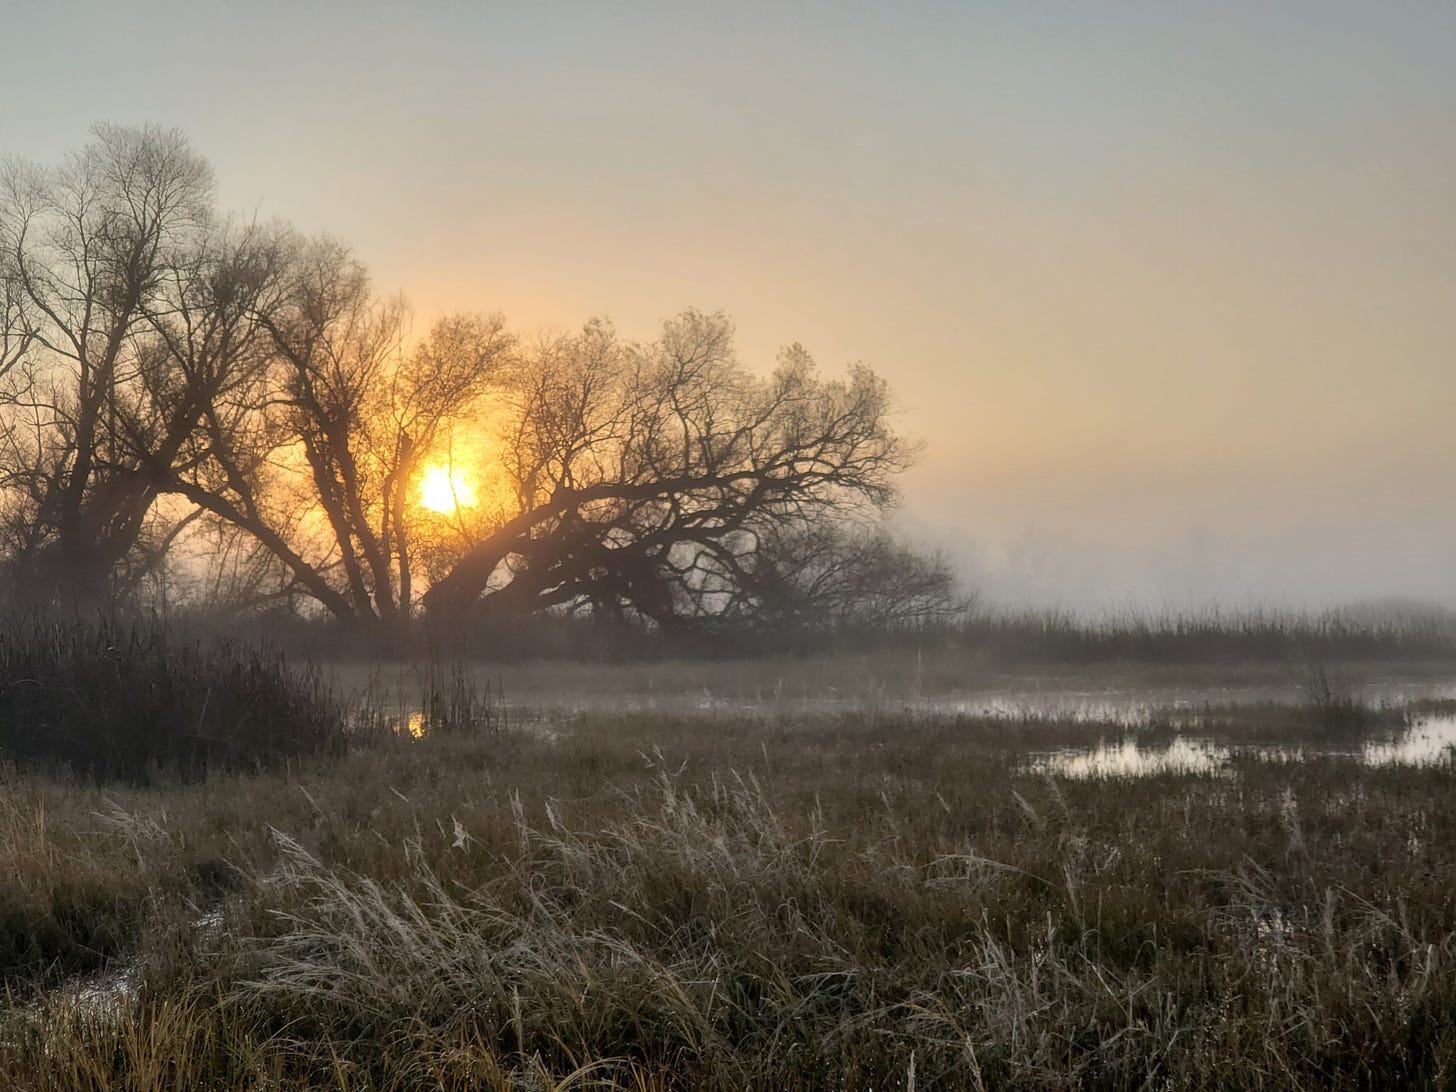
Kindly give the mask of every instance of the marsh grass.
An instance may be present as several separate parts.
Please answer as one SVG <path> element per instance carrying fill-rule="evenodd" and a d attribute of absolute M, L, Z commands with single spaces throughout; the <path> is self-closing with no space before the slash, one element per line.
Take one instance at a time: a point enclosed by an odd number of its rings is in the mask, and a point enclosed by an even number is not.
<path fill-rule="evenodd" d="M 1417 603 L 1392 603 L 1319 610 L 1253 606 L 1243 609 L 1113 609 L 1097 611 L 1007 607 L 973 599 L 959 618 L 920 626 L 838 627 L 808 631 L 725 626 L 703 631 L 657 631 L 645 626 L 561 616 L 442 622 L 425 620 L 402 637 L 397 631 L 280 614 L 228 622 L 229 630 L 312 659 L 334 661 L 440 657 L 517 665 L 534 661 L 628 665 L 687 659 L 700 662 L 869 657 L 873 659 L 954 650 L 961 659 L 973 654 L 994 669 L 1065 669 L 1117 664 L 1163 666 L 1302 663 L 1307 661 L 1452 665 L 1456 660 L 1456 612 Z M 198 615 L 189 622 L 204 629 L 220 623 Z"/>
<path fill-rule="evenodd" d="M 504 692 L 499 682 L 458 660 L 446 661 L 434 656 L 388 666 L 374 663 L 342 700 L 354 738 L 375 744 L 391 739 L 417 739 L 422 737 L 492 735 L 508 724 Z"/>
<path fill-rule="evenodd" d="M 519 731 L 435 736 L 280 771 L 151 790 L 61 782 L 10 772 L 0 795 L 0 865 L 13 898 L 12 935 L 39 933 L 61 908 L 77 932 L 59 951 L 11 958 L 4 975 L 14 1002 L 0 1022 L 0 1081 L 14 1088 L 921 1088 L 1218 1088 L 1443 1087 L 1456 1057 L 1456 832 L 1451 767 L 1370 769 L 1337 757 L 1292 764 L 1239 762 L 1235 779 L 1167 774 L 1136 783 L 1058 781 L 1019 773 L 1026 753 L 1115 736 L 1121 725 L 861 715 L 830 719 L 582 717 L 554 741 Z M 101 1014 L 54 987 L 59 977 L 134 968 L 140 993 Z M 1297 709 L 1280 712 L 1292 737 L 1313 730 Z"/>
<path fill-rule="evenodd" d="M 506 721 L 503 691 L 498 683 L 493 684 L 488 678 L 482 683 L 477 681 L 475 674 L 459 661 L 445 662 L 433 655 L 426 658 L 417 668 L 419 683 L 421 728 L 423 734 L 446 735 L 493 733 L 499 730 Z"/>
<path fill-rule="evenodd" d="M 199 777 L 210 771 L 255 770 L 340 746 L 344 723 L 315 670 L 290 666 L 284 658 L 244 645 L 179 638 L 159 624 L 88 620 L 60 621 L 33 614 L 0 618 L 0 761 L 98 780 L 148 781 Z"/>
<path fill-rule="evenodd" d="M 1320 663 L 1310 664 L 1303 692 L 1303 710 L 1317 730 L 1330 737 L 1340 737 L 1363 734 L 1387 711 L 1374 708 L 1360 698 L 1356 686 L 1346 673 Z"/>

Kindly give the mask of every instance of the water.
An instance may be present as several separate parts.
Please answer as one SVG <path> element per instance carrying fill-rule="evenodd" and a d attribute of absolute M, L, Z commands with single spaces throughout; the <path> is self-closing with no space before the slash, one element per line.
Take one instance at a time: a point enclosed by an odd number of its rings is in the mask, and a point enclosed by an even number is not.
<path fill-rule="evenodd" d="M 1143 777 L 1168 773 L 1220 775 L 1230 771 L 1234 757 L 1287 761 L 1332 754 L 1355 757 L 1368 766 L 1431 765 L 1448 761 L 1456 739 L 1456 715 L 1426 715 L 1393 736 L 1347 746 L 1302 742 L 1297 745 L 1237 744 L 1196 734 L 1203 713 L 1252 706 L 1296 706 L 1309 700 L 1305 690 L 1292 684 L 1239 687 L 1218 687 L 1003 690 L 896 696 L 872 692 L 846 696 L 832 691 L 816 695 L 728 696 L 705 690 L 634 693 L 532 693 L 514 702 L 501 702 L 507 723 L 553 741 L 570 730 L 568 722 L 575 717 L 648 715 L 711 718 L 727 716 L 770 720 L 823 718 L 849 714 L 918 717 L 1031 718 L 1137 728 L 1168 719 L 1182 729 L 1169 743 L 1144 744 L 1131 737 L 1031 756 L 1024 768 L 1032 772 L 1079 779 Z M 1370 707 L 1399 708 L 1417 700 L 1456 699 L 1456 683 L 1388 679 L 1353 688 L 1353 694 Z M 417 708 L 390 722 L 395 735 L 419 739 L 428 732 L 423 715 Z"/>
<path fill-rule="evenodd" d="M 113 1024 L 129 1020 L 142 992 L 141 974 L 135 966 L 121 966 L 73 980 L 51 991 L 47 999 L 49 1007 L 71 1012 L 98 1025 Z M 215 907 L 197 915 L 191 922 L 192 928 L 203 934 L 216 935 L 225 926 L 222 908 Z M 31 1005 L 27 1011 L 32 1020 L 41 1014 L 40 1005 Z"/>
<path fill-rule="evenodd" d="M 1367 741 L 1357 748 L 1303 744 L 1297 747 L 1281 745 L 1230 745 L 1211 739 L 1178 735 L 1167 745 L 1143 746 L 1131 737 L 1087 748 L 1066 749 L 1031 757 L 1025 768 L 1030 772 L 1080 779 L 1148 777 L 1166 773 L 1218 775 L 1227 772 L 1235 755 L 1271 761 L 1294 761 L 1322 755 L 1352 756 L 1367 766 L 1428 766 L 1450 763 L 1456 743 L 1456 715 L 1445 714 L 1420 717 L 1390 740 Z"/>
<path fill-rule="evenodd" d="M 719 693 L 712 690 L 633 693 L 536 692 L 512 695 L 502 703 L 512 723 L 527 723 L 589 715 L 733 716 L 755 718 L 815 718 L 849 714 L 1031 718 L 1142 726 L 1157 716 L 1250 705 L 1296 706 L 1308 700 L 1304 689 L 1293 684 L 1235 687 L 1138 687 L 1085 689 L 1055 686 L 1031 690 L 1014 688 L 968 692 L 954 691 L 933 694 L 839 693 L 829 687 L 824 693 L 795 696 L 774 693 L 749 695 Z M 1375 707 L 1402 706 L 1421 699 L 1456 699 L 1456 681 L 1416 682 L 1395 679 L 1377 681 L 1353 688 L 1360 701 Z"/>
<path fill-rule="evenodd" d="M 1231 748 L 1210 741 L 1178 737 L 1165 747 L 1142 747 L 1135 740 L 1127 739 L 1113 743 L 1103 743 L 1092 749 L 1069 749 L 1034 758 L 1027 765 L 1028 771 L 1080 779 L 1094 779 L 1124 777 L 1143 777 L 1166 773 L 1187 774 L 1212 774 L 1224 768 L 1232 754 Z"/>
<path fill-rule="evenodd" d="M 1440 715 L 1420 718 L 1394 740 L 1387 742 L 1367 742 L 1360 755 L 1365 764 L 1373 766 L 1400 765 L 1427 766 L 1449 761 L 1452 757 L 1451 748 L 1456 747 L 1456 715 Z"/>

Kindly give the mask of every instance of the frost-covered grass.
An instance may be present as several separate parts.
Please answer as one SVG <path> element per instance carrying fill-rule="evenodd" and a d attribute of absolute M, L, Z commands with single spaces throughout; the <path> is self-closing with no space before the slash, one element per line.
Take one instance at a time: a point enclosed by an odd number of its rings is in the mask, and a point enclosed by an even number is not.
<path fill-rule="evenodd" d="M 1166 775 L 1135 781 L 1055 781 L 1023 772 L 1026 753 L 1120 734 L 1117 725 L 862 714 L 833 718 L 587 716 L 550 737 L 527 729 L 380 742 L 288 769 L 161 788 L 107 788 L 9 773 L 0 792 L 1 952 L 11 1001 L 0 1026 L 0 1083 L 13 1088 L 135 1088 L 1217 1088 L 1444 1087 L 1456 1056 L 1456 780 L 1451 766 L 1368 768 L 1348 759 L 1238 764 L 1232 776 Z M 1321 730 L 1307 710 L 1230 713 L 1228 731 L 1305 740 Z M 126 967 L 137 990 L 95 996 Z"/>

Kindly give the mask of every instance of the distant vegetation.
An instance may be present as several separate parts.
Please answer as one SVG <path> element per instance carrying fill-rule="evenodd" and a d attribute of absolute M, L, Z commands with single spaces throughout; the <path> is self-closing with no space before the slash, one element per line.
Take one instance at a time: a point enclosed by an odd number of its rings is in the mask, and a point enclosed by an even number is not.
<path fill-rule="evenodd" d="M 1120 660 L 1147 663 L 1190 664 L 1247 661 L 1310 663 L 1371 660 L 1456 662 L 1456 611 L 1418 605 L 1309 611 L 1267 609 L 1141 612 L 1135 611 L 1094 615 L 1052 610 L 969 611 L 959 631 L 967 643 L 989 648 L 1008 662 L 1079 664 Z"/>
<path fill-rule="evenodd" d="M 1262 609 L 1081 614 L 1068 611 L 993 607 L 964 598 L 953 611 L 926 618 L 868 620 L 851 610 L 791 622 L 742 619 L 682 633 L 629 621 L 549 615 L 509 621 L 484 617 L 422 620 L 408 637 L 285 612 L 261 614 L 231 623 L 228 630 L 314 658 L 366 660 L 437 653 L 448 658 L 498 662 L 549 659 L 587 661 L 767 659 L 783 656 L 830 656 L 895 651 L 987 661 L 1009 668 L 1074 667 L 1121 663 L 1171 666 L 1258 663 L 1303 671 L 1313 665 L 1351 662 L 1440 665 L 1456 663 L 1456 613 L 1431 606 L 1309 611 Z M 205 631 L 216 628 L 216 620 L 205 613 L 178 611 L 177 622 Z"/>

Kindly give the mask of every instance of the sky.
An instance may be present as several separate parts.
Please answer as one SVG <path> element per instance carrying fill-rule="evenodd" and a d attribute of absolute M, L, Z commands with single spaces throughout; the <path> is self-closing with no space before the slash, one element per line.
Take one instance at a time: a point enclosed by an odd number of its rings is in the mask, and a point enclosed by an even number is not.
<path fill-rule="evenodd" d="M 1093 609 L 1327 605 L 1395 596 L 1456 602 L 1456 6 L 1450 3 L 1238 2 L 775 3 L 17 3 L 0 14 L 6 49 L 0 153 L 48 162 L 83 144 L 96 121 L 176 125 L 214 165 L 221 206 L 348 240 L 385 290 L 414 303 L 418 330 L 448 311 L 500 311 L 522 332 L 608 315 L 627 336 L 650 338 L 662 319 L 690 306 L 732 315 L 744 361 L 768 369 L 781 345 L 802 342 L 829 373 L 860 360 L 890 379 L 902 432 L 925 441 L 923 460 L 905 479 L 901 525 L 914 540 L 943 550 L 991 600 Z"/>

